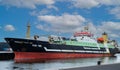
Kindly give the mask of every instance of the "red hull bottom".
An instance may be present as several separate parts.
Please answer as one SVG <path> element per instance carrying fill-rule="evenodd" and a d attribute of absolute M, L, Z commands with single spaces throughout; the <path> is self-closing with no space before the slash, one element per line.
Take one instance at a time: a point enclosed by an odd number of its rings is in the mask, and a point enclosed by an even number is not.
<path fill-rule="evenodd" d="M 94 54 L 80 53 L 82 54 L 78 53 L 52 53 L 48 52 L 50 53 L 46 52 L 40 52 L 42 53 L 38 52 L 14 52 L 15 54 L 15 58 L 13 59 L 18 60 L 37 60 L 41 59 L 39 60 L 44 59 L 59 59 L 72 58 L 82 58 L 95 57 L 101 57 L 108 56 L 112 56 L 112 55 L 107 53 L 105 54 Z"/>

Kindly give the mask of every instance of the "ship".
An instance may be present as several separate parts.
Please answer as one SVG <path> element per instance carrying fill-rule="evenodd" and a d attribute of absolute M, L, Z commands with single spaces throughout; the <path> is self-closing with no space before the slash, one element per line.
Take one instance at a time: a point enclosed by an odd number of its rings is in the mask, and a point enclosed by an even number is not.
<path fill-rule="evenodd" d="M 94 34 L 93 34 L 89 31 L 88 27 L 85 27 L 84 30 L 80 31 L 81 32 L 76 32 L 69 38 L 68 38 L 61 36 L 54 35 L 50 35 L 47 37 L 48 39 L 47 41 L 41 40 L 38 39 L 41 38 L 37 35 L 34 36 L 34 39 L 30 39 L 29 36 L 30 38 L 29 32 L 30 34 L 30 26 L 28 23 L 27 30 L 27 38 L 8 38 L 10 37 L 5 38 L 6 41 L 10 46 L 14 52 L 15 56 L 14 60 L 29 60 L 49 59 L 57 59 L 74 58 L 78 58 L 99 57 L 114 56 L 117 52 L 117 46 L 118 46 L 116 41 L 114 40 L 109 40 L 108 35 L 106 32 L 102 32 L 104 33 L 100 35 L 102 36 L 98 38 L 95 38 Z"/>

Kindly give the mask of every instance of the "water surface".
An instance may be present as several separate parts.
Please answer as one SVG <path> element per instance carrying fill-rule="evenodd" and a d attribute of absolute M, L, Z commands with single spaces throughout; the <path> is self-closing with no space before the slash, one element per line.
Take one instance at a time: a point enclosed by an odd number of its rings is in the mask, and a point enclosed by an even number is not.
<path fill-rule="evenodd" d="M 26 63 L 24 63 L 20 62 L 22 63 L 17 63 L 13 60 L 3 60 L 5 61 L 1 60 L 0 63 L 0 70 L 56 70 L 68 68 L 79 67 L 93 66 L 97 65 L 98 60 L 99 61 L 102 61 L 101 65 L 102 63 L 102 65 L 107 64 L 120 63 L 120 54 L 116 54 L 116 57 L 108 57 L 94 58 L 81 58 L 77 59 L 79 58 L 75 59 L 66 59 L 52 60 L 48 60 L 39 62 L 35 62 L 29 63 L 30 62 Z"/>

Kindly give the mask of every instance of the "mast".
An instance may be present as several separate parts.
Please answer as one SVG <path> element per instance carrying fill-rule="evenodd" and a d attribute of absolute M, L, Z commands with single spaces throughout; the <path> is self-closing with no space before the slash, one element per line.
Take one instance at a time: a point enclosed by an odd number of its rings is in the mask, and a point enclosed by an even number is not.
<path fill-rule="evenodd" d="M 26 38 L 29 39 L 30 39 L 30 22 L 27 23 L 27 27 Z"/>
<path fill-rule="evenodd" d="M 84 27 L 84 31 L 87 31 L 87 33 L 89 29 L 89 25 L 88 25 Z"/>

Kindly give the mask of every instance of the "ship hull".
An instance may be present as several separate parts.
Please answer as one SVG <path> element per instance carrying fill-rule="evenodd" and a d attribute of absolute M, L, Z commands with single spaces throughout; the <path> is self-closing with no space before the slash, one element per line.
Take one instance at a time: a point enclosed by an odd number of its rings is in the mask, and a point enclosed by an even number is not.
<path fill-rule="evenodd" d="M 13 59 L 18 60 L 26 60 L 30 59 L 28 60 L 35 59 L 35 60 L 39 59 L 37 60 L 42 59 L 57 59 L 72 58 L 80 58 L 95 57 L 100 57 L 111 56 L 115 56 L 113 55 L 117 52 L 112 48 L 109 48 L 110 52 L 108 53 L 105 48 L 92 47 L 86 46 L 76 46 L 72 45 L 56 44 L 52 44 L 48 42 L 35 40 L 24 39 L 14 38 L 5 38 L 5 39 L 9 45 L 10 45 L 13 50 L 15 54 L 15 58 Z"/>
<path fill-rule="evenodd" d="M 58 59 L 71 58 L 82 58 L 95 57 L 99 57 L 110 56 L 114 56 L 111 54 L 107 54 L 109 53 L 103 54 L 93 54 L 87 53 L 89 54 L 83 53 L 79 54 L 81 53 L 59 53 L 45 52 L 14 52 L 15 54 L 15 58 L 13 59 L 19 60 L 20 59 L 21 60 L 28 59 L 26 60 L 31 59 Z"/>
<path fill-rule="evenodd" d="M 40 62 L 44 62 L 50 60 L 66 59 L 83 58 L 88 58 L 103 57 L 109 57 L 114 55 L 110 54 L 107 54 L 109 53 L 103 54 L 91 54 L 87 53 L 89 54 L 83 53 L 60 53 L 46 52 L 14 52 L 15 54 L 15 58 L 14 59 L 16 63 L 29 63 Z"/>

